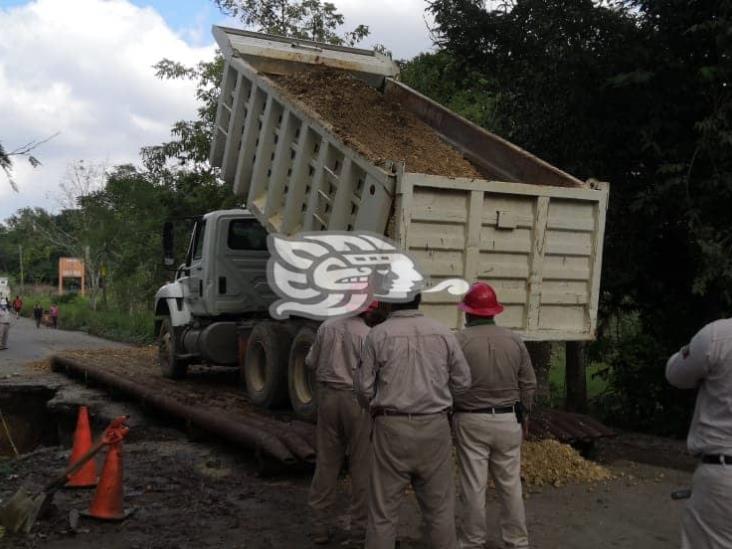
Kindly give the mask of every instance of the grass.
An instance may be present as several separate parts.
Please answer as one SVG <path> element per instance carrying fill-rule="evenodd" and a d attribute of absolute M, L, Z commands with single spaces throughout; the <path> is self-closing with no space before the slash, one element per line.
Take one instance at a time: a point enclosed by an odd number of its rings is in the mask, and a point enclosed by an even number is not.
<path fill-rule="evenodd" d="M 565 383 L 565 345 L 553 345 L 551 364 L 549 375 L 549 379 L 551 394 L 551 402 L 552 406 L 559 407 L 563 406 L 566 392 Z M 608 390 L 608 384 L 606 378 L 598 373 L 606 370 L 608 366 L 603 363 L 589 363 L 586 368 L 588 401 L 604 393 Z"/>
<path fill-rule="evenodd" d="M 31 294 L 24 297 L 24 305 L 21 314 L 26 317 L 32 317 L 32 309 L 37 302 L 47 311 L 54 302 L 59 306 L 59 316 L 58 327 L 62 329 L 82 331 L 97 336 L 117 341 L 140 344 L 152 343 L 154 339 L 153 333 L 154 317 L 151 311 L 134 311 L 130 313 L 110 308 L 105 308 L 99 305 L 96 311 L 92 310 L 87 298 L 76 295 L 54 296 L 46 294 Z"/>

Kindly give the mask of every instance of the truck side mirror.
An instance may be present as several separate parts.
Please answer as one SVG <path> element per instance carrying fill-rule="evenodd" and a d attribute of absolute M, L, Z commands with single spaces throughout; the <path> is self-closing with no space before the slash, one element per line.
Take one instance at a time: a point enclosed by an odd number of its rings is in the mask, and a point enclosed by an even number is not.
<path fill-rule="evenodd" d="M 170 267 L 175 264 L 174 249 L 174 240 L 173 223 L 170 221 L 166 221 L 163 226 L 163 243 L 164 261 L 164 265 Z"/>

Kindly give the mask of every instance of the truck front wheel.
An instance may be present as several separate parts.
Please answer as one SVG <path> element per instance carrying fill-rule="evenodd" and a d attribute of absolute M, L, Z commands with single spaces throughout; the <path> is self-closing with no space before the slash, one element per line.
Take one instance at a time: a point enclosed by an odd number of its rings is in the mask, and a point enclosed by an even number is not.
<path fill-rule="evenodd" d="M 299 331 L 293 341 L 290 353 L 288 373 L 288 387 L 290 400 L 293 411 L 298 418 L 306 421 L 315 422 L 317 410 L 315 394 L 315 374 L 306 366 L 305 359 L 309 350 L 315 339 L 316 331 L 312 326 L 304 326 Z"/>
<path fill-rule="evenodd" d="M 158 340 L 159 364 L 163 376 L 172 379 L 179 379 L 184 378 L 187 372 L 187 363 L 176 356 L 177 349 L 178 345 L 177 338 L 169 318 L 165 318 L 161 324 Z"/>
<path fill-rule="evenodd" d="M 292 336 L 289 330 L 279 324 L 269 321 L 263 321 L 256 325 L 249 336 L 244 371 L 244 375 L 248 394 L 252 403 L 268 409 L 280 407 L 287 402 L 287 375 L 289 352 Z"/>

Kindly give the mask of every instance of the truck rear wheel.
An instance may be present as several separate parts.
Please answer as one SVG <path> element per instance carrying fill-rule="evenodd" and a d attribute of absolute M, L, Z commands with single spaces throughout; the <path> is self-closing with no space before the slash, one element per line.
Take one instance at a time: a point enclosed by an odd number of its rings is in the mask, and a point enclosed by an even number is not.
<path fill-rule="evenodd" d="M 288 391 L 292 408 L 297 418 L 315 423 L 317 410 L 315 389 L 316 385 L 314 372 L 307 367 L 305 359 L 309 350 L 315 340 L 316 330 L 310 326 L 303 326 L 295 337 L 292 344 L 289 357 L 288 378 Z"/>
<path fill-rule="evenodd" d="M 169 318 L 167 318 L 162 321 L 158 339 L 158 351 L 159 363 L 162 375 L 167 378 L 174 379 L 183 379 L 186 375 L 188 366 L 187 362 L 176 357 L 178 343 L 176 335 Z"/>
<path fill-rule="evenodd" d="M 288 329 L 271 321 L 264 321 L 257 324 L 252 331 L 248 340 L 244 375 L 248 394 L 253 404 L 269 409 L 283 406 L 287 401 L 287 375 L 289 352 L 292 335 Z"/>

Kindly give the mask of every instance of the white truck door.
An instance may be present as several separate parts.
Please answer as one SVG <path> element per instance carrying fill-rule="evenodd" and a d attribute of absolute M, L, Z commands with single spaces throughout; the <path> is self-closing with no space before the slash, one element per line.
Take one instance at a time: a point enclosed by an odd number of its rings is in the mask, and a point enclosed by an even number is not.
<path fill-rule="evenodd" d="M 239 217 L 223 216 L 218 219 L 216 231 L 219 236 L 216 240 L 215 269 L 206 297 L 211 309 L 210 314 L 217 315 L 259 311 L 266 311 L 270 303 L 275 300 L 275 296 L 268 286 L 266 271 L 269 254 L 267 247 L 267 232 L 254 217 Z"/>

